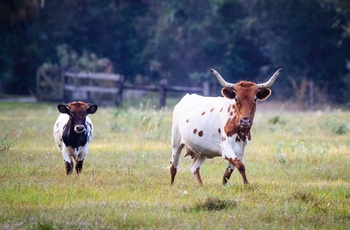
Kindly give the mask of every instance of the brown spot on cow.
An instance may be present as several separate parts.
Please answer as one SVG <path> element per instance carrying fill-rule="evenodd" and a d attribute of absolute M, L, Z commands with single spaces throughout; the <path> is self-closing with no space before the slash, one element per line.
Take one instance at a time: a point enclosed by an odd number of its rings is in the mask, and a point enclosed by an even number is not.
<path fill-rule="evenodd" d="M 201 137 L 203 136 L 203 131 L 202 130 L 198 132 L 198 136 Z"/>
<path fill-rule="evenodd" d="M 226 137 L 222 137 L 222 141 L 226 141 Z"/>
<path fill-rule="evenodd" d="M 214 111 L 214 107 L 209 111 L 212 112 Z"/>
<path fill-rule="evenodd" d="M 222 129 L 218 128 L 218 133 L 221 134 L 221 130 Z"/>
<path fill-rule="evenodd" d="M 230 105 L 227 110 L 228 114 L 231 110 L 231 105 Z"/>
<path fill-rule="evenodd" d="M 187 124 L 189 121 L 189 119 L 187 119 L 186 122 Z"/>
<path fill-rule="evenodd" d="M 236 116 L 232 118 L 230 118 L 228 119 L 224 127 L 224 131 L 228 137 L 234 136 L 233 135 L 238 133 L 238 120 Z"/>
<path fill-rule="evenodd" d="M 222 109 L 221 107 L 220 112 L 222 112 L 223 108 Z"/>
<path fill-rule="evenodd" d="M 230 114 L 230 116 L 233 116 L 233 111 L 231 111 Z"/>
<path fill-rule="evenodd" d="M 206 112 L 202 112 L 201 115 L 205 115 Z"/>
<path fill-rule="evenodd" d="M 197 129 L 194 129 L 193 132 L 195 135 L 197 133 Z"/>

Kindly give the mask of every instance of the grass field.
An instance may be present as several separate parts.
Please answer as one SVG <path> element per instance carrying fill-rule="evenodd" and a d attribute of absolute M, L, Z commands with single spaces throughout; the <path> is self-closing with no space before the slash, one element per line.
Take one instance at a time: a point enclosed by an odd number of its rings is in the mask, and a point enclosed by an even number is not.
<path fill-rule="evenodd" d="M 58 114 L 55 104 L 44 104 L 0 102 L 0 229 L 7 229 L 350 229 L 350 112 L 326 110 L 315 112 L 288 112 L 281 107 L 274 109 L 262 109 L 266 105 L 261 104 L 256 115 L 252 132 L 252 140 L 246 151 L 244 159 L 249 185 L 244 186 L 240 175 L 236 170 L 226 186 L 221 185 L 222 178 L 227 162 L 220 158 L 208 160 L 204 163 L 201 171 L 204 186 L 198 186 L 189 171 L 190 159 L 181 157 L 180 166 L 174 185 L 170 186 L 169 160 L 171 155 L 170 146 L 171 108 L 160 111 L 146 105 L 131 109 L 100 108 L 91 118 L 95 127 L 93 140 L 81 174 L 66 176 L 64 163 L 61 154 L 53 143 L 52 128 Z"/>

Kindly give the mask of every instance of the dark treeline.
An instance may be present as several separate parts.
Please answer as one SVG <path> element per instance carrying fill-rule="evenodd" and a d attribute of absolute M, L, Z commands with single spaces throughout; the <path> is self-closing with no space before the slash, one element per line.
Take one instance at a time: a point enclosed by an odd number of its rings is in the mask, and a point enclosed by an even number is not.
<path fill-rule="evenodd" d="M 59 47 L 67 47 L 78 55 L 89 53 L 110 60 L 113 65 L 114 72 L 123 74 L 129 82 L 133 83 L 136 79 L 156 85 L 161 78 L 166 78 L 170 84 L 181 85 L 189 85 L 198 84 L 205 79 L 214 79 L 209 70 L 214 67 L 229 81 L 235 82 L 241 80 L 264 81 L 278 68 L 284 68 L 275 91 L 280 98 L 302 100 L 306 94 L 308 81 L 314 81 L 317 101 L 344 103 L 350 100 L 350 2 L 346 0 L 184 0 L 64 0 L 56 1 L 34 0 L 2 0 L 0 6 L 0 93 L 23 94 L 35 93 L 35 76 L 37 68 L 44 63 L 60 64 Z"/>

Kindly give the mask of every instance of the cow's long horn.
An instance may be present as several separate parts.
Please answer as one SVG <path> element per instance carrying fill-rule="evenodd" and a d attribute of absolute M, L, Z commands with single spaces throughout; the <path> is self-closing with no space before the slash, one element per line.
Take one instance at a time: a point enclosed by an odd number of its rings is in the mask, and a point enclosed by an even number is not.
<path fill-rule="evenodd" d="M 264 88 L 270 88 L 276 79 L 280 72 L 281 72 L 282 68 L 281 68 L 277 70 L 267 82 L 258 84 L 258 87 L 259 89 Z"/>
<path fill-rule="evenodd" d="M 222 87 L 232 87 L 230 88 L 234 87 L 235 84 L 230 83 L 225 81 L 223 78 L 216 70 L 212 69 L 211 70 L 214 75 L 215 75 L 219 82 Z"/>

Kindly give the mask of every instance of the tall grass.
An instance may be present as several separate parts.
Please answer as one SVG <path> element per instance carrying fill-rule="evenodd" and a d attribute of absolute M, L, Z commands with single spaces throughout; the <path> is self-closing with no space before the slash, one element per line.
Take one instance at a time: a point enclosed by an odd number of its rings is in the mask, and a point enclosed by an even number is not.
<path fill-rule="evenodd" d="M 234 172 L 226 187 L 220 184 L 227 162 L 222 158 L 208 159 L 201 169 L 204 186 L 197 186 L 188 168 L 191 162 L 190 158 L 181 158 L 180 169 L 173 186 L 170 186 L 169 160 L 171 155 L 170 145 L 171 129 L 171 109 L 157 110 L 147 103 L 132 109 L 100 108 L 91 118 L 95 126 L 94 135 L 81 175 L 66 176 L 63 159 L 53 142 L 52 129 L 58 114 L 55 104 L 36 104 L 0 103 L 0 143 L 5 147 L 0 153 L 0 228 L 6 229 L 186 229 L 348 229 L 350 225 L 350 176 L 349 172 L 350 152 L 350 135 L 348 131 L 335 132 L 333 126 L 340 127 L 347 126 L 350 122 L 350 113 L 341 111 L 312 113 L 273 111 L 257 113 L 255 117 L 251 143 L 248 147 L 244 159 L 249 185 L 244 186 L 239 173 Z"/>

